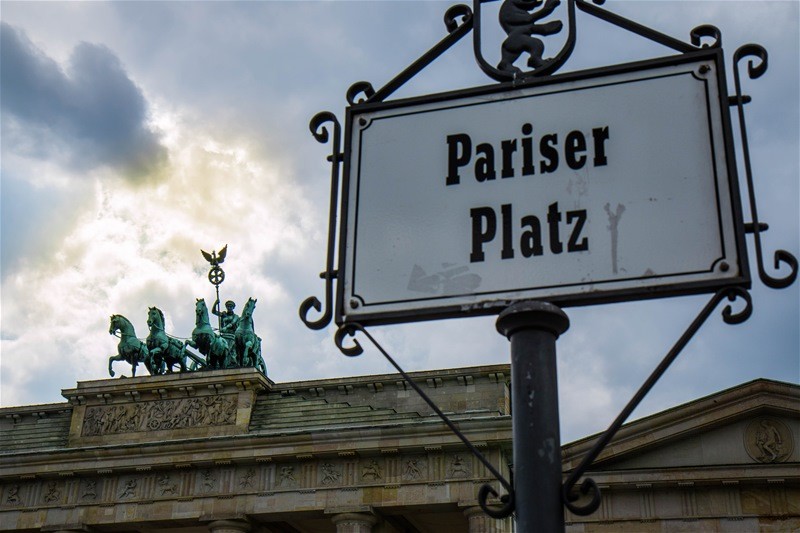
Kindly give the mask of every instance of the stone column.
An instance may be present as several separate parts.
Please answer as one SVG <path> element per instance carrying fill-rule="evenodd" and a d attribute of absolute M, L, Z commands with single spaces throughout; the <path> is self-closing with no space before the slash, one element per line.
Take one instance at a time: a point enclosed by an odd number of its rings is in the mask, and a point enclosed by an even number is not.
<path fill-rule="evenodd" d="M 343 513 L 332 516 L 332 521 L 336 526 L 337 533 L 372 533 L 372 527 L 377 521 L 376 517 L 368 514 L 356 513 Z"/>
<path fill-rule="evenodd" d="M 241 520 L 219 520 L 208 523 L 208 528 L 211 533 L 245 533 L 250 531 L 251 527 L 248 522 Z"/>
<path fill-rule="evenodd" d="M 507 527 L 509 519 L 494 519 L 485 514 L 480 506 L 467 508 L 464 513 L 468 520 L 468 533 L 503 533 L 510 530 Z"/>

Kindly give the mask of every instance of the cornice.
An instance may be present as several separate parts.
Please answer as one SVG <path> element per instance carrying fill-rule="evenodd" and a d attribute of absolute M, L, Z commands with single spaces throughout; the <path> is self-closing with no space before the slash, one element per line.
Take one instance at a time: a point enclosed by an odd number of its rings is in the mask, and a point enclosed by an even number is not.
<path fill-rule="evenodd" d="M 590 477 L 600 486 L 615 486 L 621 488 L 636 488 L 637 485 L 648 484 L 649 488 L 674 487 L 678 484 L 686 485 L 690 481 L 694 486 L 715 485 L 722 484 L 727 485 L 780 483 L 800 487 L 800 463 L 783 463 L 767 464 L 755 463 L 746 465 L 726 465 L 679 467 L 669 468 L 616 470 L 593 470 Z"/>
<path fill-rule="evenodd" d="M 62 394 L 71 405 L 104 405 L 113 403 L 186 398 L 210 393 L 214 394 L 235 393 L 244 390 L 253 390 L 257 392 L 271 389 L 274 385 L 273 381 L 252 369 L 231 369 L 227 370 L 178 373 L 155 376 L 145 376 L 140 378 L 110 379 L 80 382 L 75 389 L 62 389 Z"/>
<path fill-rule="evenodd" d="M 330 389 L 335 390 L 343 386 L 362 387 L 375 391 L 375 383 L 383 387 L 394 387 L 398 382 L 402 382 L 402 376 L 396 373 L 360 376 L 288 382 L 275 384 L 271 391 L 286 394 L 292 394 L 296 392 L 303 392 L 314 389 Z M 450 369 L 427 370 L 406 373 L 419 384 L 425 384 L 430 380 L 439 379 L 438 385 L 453 386 L 466 384 L 467 380 L 458 378 L 477 377 L 485 377 L 493 381 L 503 382 L 510 379 L 510 364 L 498 364 Z"/>

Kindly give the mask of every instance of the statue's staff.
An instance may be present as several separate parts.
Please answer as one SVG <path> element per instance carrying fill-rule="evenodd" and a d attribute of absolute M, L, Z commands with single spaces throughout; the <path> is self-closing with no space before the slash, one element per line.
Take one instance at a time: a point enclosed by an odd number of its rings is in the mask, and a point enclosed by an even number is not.
<path fill-rule="evenodd" d="M 225 280 L 225 274 L 223 270 L 219 265 L 224 262 L 227 251 L 227 243 L 218 253 L 213 251 L 209 254 L 208 252 L 201 250 L 204 257 L 211 265 L 208 275 L 209 281 L 215 286 L 216 292 L 216 301 L 220 302 L 219 291 L 219 285 Z M 221 330 L 222 326 L 221 322 L 222 318 L 220 314 L 218 314 L 218 329 Z"/>

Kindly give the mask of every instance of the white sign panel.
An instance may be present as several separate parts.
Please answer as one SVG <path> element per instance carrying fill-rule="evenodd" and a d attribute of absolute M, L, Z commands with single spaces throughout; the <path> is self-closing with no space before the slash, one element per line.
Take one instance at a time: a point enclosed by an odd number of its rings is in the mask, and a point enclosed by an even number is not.
<path fill-rule="evenodd" d="M 518 299 L 539 299 L 565 305 L 707 291 L 749 279 L 743 255 L 738 190 L 731 176 L 726 115 L 719 85 L 724 76 L 711 53 L 704 60 L 679 63 L 652 62 L 648 67 L 510 90 L 434 97 L 389 104 L 352 106 L 348 111 L 346 177 L 338 320 L 383 323 L 495 311 Z"/>

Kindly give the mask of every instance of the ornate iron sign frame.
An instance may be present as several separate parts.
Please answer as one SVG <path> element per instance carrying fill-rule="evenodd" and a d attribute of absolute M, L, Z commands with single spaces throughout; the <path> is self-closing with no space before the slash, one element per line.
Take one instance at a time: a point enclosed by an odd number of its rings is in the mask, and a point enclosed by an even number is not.
<path fill-rule="evenodd" d="M 747 44 L 737 49 L 733 56 L 735 95 L 720 94 L 721 103 L 737 109 L 744 164 L 744 175 L 750 210 L 751 221 L 739 225 L 737 240 L 742 250 L 743 276 L 727 286 L 710 288 L 715 293 L 619 415 L 602 435 L 577 468 L 571 472 L 561 487 L 560 502 L 574 514 L 587 516 L 599 508 L 601 496 L 599 486 L 589 477 L 578 483 L 632 412 L 715 310 L 725 300 L 744 300 L 744 308 L 737 312 L 728 304 L 722 310 L 723 320 L 729 324 L 740 324 L 750 317 L 753 309 L 743 243 L 743 234 L 753 234 L 759 278 L 768 287 L 778 289 L 790 286 L 798 276 L 798 261 L 794 255 L 784 250 L 773 252 L 774 269 L 784 273 L 779 277 L 766 270 L 760 234 L 769 227 L 759 220 L 748 144 L 744 107 L 752 99 L 742 91 L 740 62 L 747 60 L 747 76 L 754 81 L 767 71 L 768 55 L 761 45 Z M 444 17 L 447 36 L 378 91 L 368 82 L 356 82 L 347 92 L 347 100 L 353 110 L 361 105 L 383 102 L 400 87 L 470 32 L 474 32 L 473 44 L 478 65 L 490 77 L 502 83 L 498 86 L 474 90 L 490 92 L 537 83 L 548 83 L 548 78 L 564 64 L 574 48 L 576 37 L 575 14 L 577 10 L 667 47 L 682 54 L 660 61 L 682 61 L 696 55 L 708 56 L 723 57 L 720 31 L 712 25 L 698 26 L 689 33 L 691 45 L 598 7 L 605 0 L 567 0 L 569 35 L 560 52 L 553 58 L 534 61 L 533 70 L 525 72 L 514 68 L 493 67 L 483 58 L 480 48 L 480 10 L 484 0 L 473 0 L 473 10 L 464 4 L 449 8 Z M 335 268 L 337 209 L 342 192 L 340 184 L 340 166 L 346 158 L 342 148 L 342 127 L 332 112 L 321 112 L 311 120 L 310 129 L 317 142 L 331 144 L 331 187 L 326 268 L 319 276 L 325 281 L 324 311 L 322 301 L 312 296 L 301 303 L 299 317 L 309 328 L 317 330 L 327 327 L 333 319 L 333 281 L 339 278 L 339 271 Z M 514 485 L 499 473 L 433 403 L 359 322 L 341 322 L 341 313 L 337 313 L 337 323 L 341 324 L 335 335 L 335 343 L 346 356 L 357 356 L 364 350 L 355 338 L 351 346 L 345 346 L 345 339 L 359 333 L 366 336 L 424 399 L 429 403 L 448 426 L 497 479 L 497 484 L 481 486 L 477 499 L 487 515 L 497 518 L 509 517 L 518 506 L 515 497 Z M 739 219 L 741 215 L 738 191 L 734 182 L 731 189 Z M 308 317 L 312 309 L 323 314 L 315 320 Z M 604 69 L 557 77 L 583 76 Z M 736 167 L 731 159 L 729 171 L 736 177 Z M 728 133 L 730 129 L 730 117 L 723 113 Z M 532 33 L 543 35 L 553 27 Z M 557 0 L 544 0 L 545 4 L 558 4 Z M 728 158 L 733 158 L 733 151 L 730 145 Z M 501 486 L 505 494 L 497 493 Z"/>
<path fill-rule="evenodd" d="M 569 34 L 565 45 L 556 57 L 544 61 L 540 67 L 530 71 L 502 71 L 490 65 L 480 54 L 480 19 L 476 16 L 480 11 L 481 0 L 474 0 L 475 12 L 465 5 L 456 5 L 447 10 L 444 20 L 448 33 L 442 40 L 380 89 L 375 90 L 370 82 L 362 81 L 354 84 L 347 90 L 348 116 L 365 106 L 384 106 L 387 98 L 472 30 L 474 36 L 473 43 L 478 64 L 491 78 L 501 80 L 501 84 L 462 91 L 458 95 L 487 94 L 515 88 L 560 82 L 600 75 L 611 70 L 637 69 L 649 64 L 685 61 L 694 56 L 705 57 L 709 54 L 716 57 L 721 72 L 724 65 L 720 31 L 712 25 L 697 26 L 690 33 L 691 45 L 619 16 L 584 0 L 567 0 Z M 311 120 L 310 130 L 319 143 L 331 143 L 331 188 L 326 269 L 319 276 L 325 280 L 324 312 L 322 302 L 314 296 L 306 299 L 301 306 L 300 315 L 305 324 L 312 329 L 320 329 L 328 325 L 334 317 L 334 280 L 340 278 L 344 245 L 346 210 L 346 183 L 340 184 L 341 165 L 347 160 L 349 144 L 342 151 L 342 127 L 335 114 L 322 111 Z M 645 62 L 614 66 L 555 76 L 550 75 L 565 63 L 572 51 L 576 38 L 575 8 L 581 11 L 670 48 L 682 54 Z M 764 265 L 760 234 L 767 227 L 758 222 L 746 134 L 743 107 L 750 99 L 742 94 L 738 63 L 743 58 L 751 55 L 762 60 L 759 66 L 750 61 L 749 75 L 756 80 L 766 69 L 766 51 L 757 45 L 745 45 L 735 53 L 736 96 L 727 96 L 724 73 L 720 73 L 721 105 L 737 106 L 742 137 L 748 195 L 753 222 L 741 223 L 741 202 L 735 178 L 730 186 L 737 227 L 737 246 L 741 253 L 741 277 L 731 281 L 730 286 L 749 287 L 749 274 L 743 233 L 754 233 L 759 276 L 769 286 L 789 285 L 796 278 L 797 260 L 785 250 L 775 251 L 775 269 L 783 263 L 790 267 L 790 273 L 783 278 L 776 278 L 768 274 Z M 737 175 L 730 136 L 731 127 L 728 113 L 722 113 L 725 129 L 729 174 Z M 359 316 L 359 321 L 373 324 L 415 320 L 413 316 L 384 313 L 379 318 Z M 346 322 L 345 297 L 340 283 L 337 292 L 335 319 L 340 325 Z M 673 292 L 659 296 L 714 291 L 721 285 L 707 286 L 676 286 Z M 615 294 L 608 294 L 592 303 L 616 301 L 632 297 L 628 290 Z M 337 216 L 341 198 L 343 224 L 340 233 L 338 269 L 336 257 Z M 458 315 L 497 313 L 499 306 L 476 307 Z M 442 308 L 424 319 L 452 316 L 453 308 Z M 452 97 L 453 92 L 424 97 L 427 102 Z M 578 297 L 573 301 L 559 301 L 559 305 L 581 305 L 588 302 Z M 312 308 L 324 313 L 316 320 L 309 319 L 308 315 Z"/>
<path fill-rule="evenodd" d="M 721 48 L 707 48 L 676 56 L 566 74 L 533 78 L 522 83 L 500 84 L 389 102 L 367 102 L 349 106 L 346 111 L 344 159 L 336 316 L 337 324 L 356 322 L 369 325 L 492 314 L 502 311 L 512 302 L 524 299 L 542 299 L 561 307 L 711 292 L 730 286 L 749 288 L 750 280 L 728 107 L 724 63 Z M 452 207 L 444 208 L 440 201 L 455 201 L 456 187 L 446 187 L 438 181 L 434 184 L 430 173 L 408 170 L 403 166 L 404 152 L 414 152 L 416 162 L 422 157 L 421 150 L 408 148 L 392 125 L 396 121 L 416 124 L 430 115 L 461 113 L 467 121 L 475 110 L 513 105 L 534 116 L 548 104 L 537 104 L 537 100 L 568 95 L 571 101 L 594 102 L 596 89 L 605 92 L 626 89 L 625 106 L 629 105 L 628 92 L 652 93 L 651 85 L 664 83 L 696 84 L 705 97 L 700 108 L 691 107 L 689 115 L 694 120 L 702 118 L 704 142 L 708 142 L 708 171 L 699 173 L 696 180 L 679 180 L 672 165 L 661 175 L 650 169 L 647 178 L 636 172 L 634 183 L 621 178 L 626 171 L 617 167 L 609 176 L 609 184 L 626 189 L 641 182 L 651 183 L 659 188 L 670 182 L 672 201 L 696 201 L 698 216 L 711 216 L 716 222 L 713 242 L 719 245 L 719 251 L 705 263 L 693 263 L 697 268 L 687 268 L 688 262 L 699 250 L 672 250 L 668 258 L 682 257 L 680 267 L 672 270 L 638 249 L 636 254 L 658 271 L 623 275 L 587 274 L 551 275 L 561 270 L 523 258 L 517 250 L 517 259 L 497 261 L 481 272 L 493 273 L 517 260 L 525 276 L 506 281 L 506 274 L 490 274 L 494 279 L 479 286 L 465 286 L 447 291 L 407 292 L 404 266 L 424 259 L 436 264 L 451 260 L 449 255 L 431 259 L 420 250 L 438 235 L 441 246 L 456 239 L 457 235 L 442 212 L 453 213 Z M 420 225 L 392 218 L 387 230 L 374 229 L 376 220 L 385 221 L 396 201 L 406 207 L 399 214 L 406 218 L 411 211 L 437 217 L 448 230 L 430 229 L 422 247 L 413 242 L 413 237 L 425 231 Z M 524 205 L 537 197 L 546 196 L 545 205 L 555 200 L 549 196 L 559 181 L 520 182 L 516 180 L 498 180 L 497 187 L 523 186 L 526 193 Z M 381 140 L 364 146 L 379 122 L 392 140 L 390 153 L 398 155 L 398 161 L 387 162 L 369 155 L 368 148 L 382 146 Z M 653 217 L 648 207 L 644 224 L 634 224 L 653 228 L 644 240 L 654 253 L 661 249 L 656 234 L 662 235 L 668 227 L 664 220 Z M 391 195 L 381 190 L 380 199 L 370 195 L 370 212 L 361 207 L 367 186 L 377 187 L 369 179 L 398 187 Z M 414 146 L 429 146 L 421 137 L 433 143 L 424 126 L 405 127 Z M 380 248 L 392 249 L 388 235 L 401 242 L 411 242 L 399 252 L 392 251 L 391 258 L 372 259 Z M 482 279 L 474 272 L 482 263 L 466 263 L 471 266 L 450 269 L 464 279 Z M 659 205 L 653 186 L 649 185 L 639 193 L 649 199 L 648 206 Z M 368 287 L 377 285 L 384 294 L 386 286 L 392 285 L 395 298 L 378 296 Z M 584 258 L 583 265 L 606 263 L 594 246 L 595 253 Z M 701 200 L 696 190 L 712 183 L 717 193 Z M 603 196 L 602 180 L 589 173 L 594 193 Z M 371 176 L 363 177 L 367 159 L 380 163 Z M 661 93 L 646 96 L 649 101 L 668 106 L 665 96 Z M 645 149 L 658 153 L 672 153 L 666 146 L 645 144 Z M 595 225 L 614 243 L 603 222 L 598 223 L 595 204 Z M 560 257 L 559 261 L 578 263 L 566 254 L 545 256 L 540 259 Z M 622 143 L 645 134 L 634 127 Z M 488 110 L 483 111 L 480 130 L 485 134 Z M 362 239 L 362 232 L 378 235 L 377 242 Z M 592 223 L 591 202 L 583 202 L 583 208 L 589 207 L 587 227 Z M 694 172 L 693 160 L 685 165 L 685 172 Z M 422 202 L 430 202 L 431 211 L 418 208 Z M 678 216 L 673 208 L 664 211 L 673 219 Z M 445 280 L 455 286 L 459 276 Z M 686 236 L 677 226 L 670 231 Z M 583 229 L 588 249 L 589 230 Z M 616 129 L 611 136 L 618 139 L 622 135 Z M 613 122 L 631 123 L 630 117 Z M 679 218 L 692 218 L 682 210 Z M 540 279 L 567 281 L 544 283 Z M 712 245 L 710 240 L 703 242 L 703 248 Z M 565 177 L 574 173 L 568 167 Z M 649 123 L 640 119 L 640 127 Z M 668 136 L 677 140 L 683 135 Z M 589 272 L 598 267 L 588 266 Z M 432 276 L 442 278 L 450 274 Z"/>

